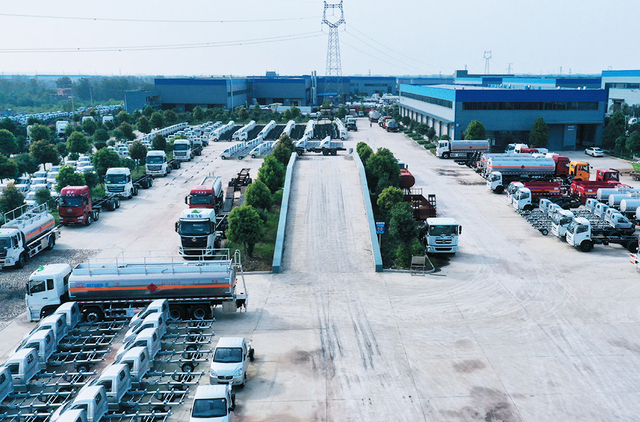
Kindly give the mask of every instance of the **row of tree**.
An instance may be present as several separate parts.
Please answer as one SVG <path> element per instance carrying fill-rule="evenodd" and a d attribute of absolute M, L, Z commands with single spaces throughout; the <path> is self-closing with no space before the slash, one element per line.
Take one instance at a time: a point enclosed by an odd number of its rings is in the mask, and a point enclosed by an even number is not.
<path fill-rule="evenodd" d="M 610 150 L 622 155 L 632 154 L 636 155 L 640 155 L 640 124 L 636 123 L 628 126 L 626 124 L 626 116 L 622 110 L 618 110 L 609 118 L 602 135 L 602 142 L 603 148 Z"/>

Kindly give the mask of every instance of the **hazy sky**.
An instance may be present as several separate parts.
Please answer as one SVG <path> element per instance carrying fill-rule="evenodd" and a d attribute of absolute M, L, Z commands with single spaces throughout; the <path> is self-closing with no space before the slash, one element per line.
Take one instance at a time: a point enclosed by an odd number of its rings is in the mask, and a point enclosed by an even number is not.
<path fill-rule="evenodd" d="M 26 0 L 10 1 L 0 0 L 0 71 L 6 74 L 207 75 L 264 75 L 269 69 L 284 75 L 308 74 L 314 70 L 325 75 L 328 28 L 322 25 L 323 0 L 198 0 L 166 1 Z M 450 74 L 456 69 L 468 68 L 471 73 L 484 73 L 484 50 L 491 50 L 490 73 L 505 73 L 510 65 L 514 73 L 596 73 L 608 69 L 640 69 L 640 55 L 634 47 L 639 36 L 638 1 L 622 0 L 611 2 L 588 0 L 446 0 L 442 1 L 406 0 L 343 0 L 346 25 L 341 26 L 340 37 L 343 75 L 365 74 L 382 75 Z"/>

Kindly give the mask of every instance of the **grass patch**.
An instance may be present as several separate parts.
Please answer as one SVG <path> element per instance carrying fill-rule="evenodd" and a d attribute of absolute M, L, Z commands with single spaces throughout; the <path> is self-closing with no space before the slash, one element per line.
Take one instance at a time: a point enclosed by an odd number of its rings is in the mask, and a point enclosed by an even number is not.
<path fill-rule="evenodd" d="M 106 191 L 105 190 L 105 186 L 101 184 L 91 189 L 91 196 L 93 200 L 95 200 L 101 198 L 105 195 Z"/>
<path fill-rule="evenodd" d="M 640 171 L 640 164 L 636 163 L 638 162 L 633 162 L 630 164 L 632 164 L 634 171 Z"/>
<path fill-rule="evenodd" d="M 429 150 L 435 157 L 436 154 L 436 150 L 435 146 L 431 146 L 425 145 L 425 148 Z"/>
<path fill-rule="evenodd" d="M 132 179 L 136 179 L 137 178 L 145 175 L 146 173 L 146 171 L 145 166 L 137 166 L 132 172 Z"/>

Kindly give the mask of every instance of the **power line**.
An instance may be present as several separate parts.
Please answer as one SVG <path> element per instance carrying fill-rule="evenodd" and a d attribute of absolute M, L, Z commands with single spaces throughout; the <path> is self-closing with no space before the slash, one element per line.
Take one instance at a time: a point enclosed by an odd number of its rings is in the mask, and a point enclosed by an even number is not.
<path fill-rule="evenodd" d="M 421 68 L 399 60 L 391 56 L 383 51 L 372 45 L 354 35 L 347 30 L 346 33 L 353 37 L 364 44 L 370 47 L 379 52 L 387 57 L 392 60 L 394 60 L 403 64 L 409 68 L 413 68 L 421 71 L 425 71 Z"/>
<path fill-rule="evenodd" d="M 247 19 L 213 20 L 185 20 L 163 19 L 141 19 L 119 18 L 85 17 L 58 16 L 35 15 L 4 13 L 0 13 L 0 16 L 13 17 L 42 19 L 63 20 L 99 21 L 114 22 L 148 23 L 222 23 L 245 23 L 268 22 L 296 21 L 300 20 L 317 19 L 319 18 L 316 16 L 310 17 L 288 18 L 260 19 Z"/>
<path fill-rule="evenodd" d="M 67 47 L 35 48 L 29 49 L 25 48 L 9 49 L 0 49 L 0 54 L 7 53 L 85 53 L 99 52 L 142 51 L 173 50 L 203 48 L 223 47 L 256 44 L 271 43 L 311 38 L 319 37 L 325 34 L 321 31 L 305 33 L 253 39 L 231 41 L 213 42 L 186 44 L 175 44 L 159 45 L 112 47 Z"/>
<path fill-rule="evenodd" d="M 343 40 L 342 43 L 343 44 L 361 53 L 380 61 L 402 69 L 408 70 L 412 70 L 411 69 L 404 66 L 400 66 L 396 63 L 390 62 L 375 56 L 360 49 L 354 46 L 347 43 Z"/>

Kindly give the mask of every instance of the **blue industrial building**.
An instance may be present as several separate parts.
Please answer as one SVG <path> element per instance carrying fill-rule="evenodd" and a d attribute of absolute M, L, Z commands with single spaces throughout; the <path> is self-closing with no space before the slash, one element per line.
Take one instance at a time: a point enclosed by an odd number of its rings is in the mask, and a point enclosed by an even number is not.
<path fill-rule="evenodd" d="M 450 85 L 418 86 L 402 84 L 400 88 L 400 98 L 399 105 L 401 114 L 434 128 L 438 136 L 447 135 L 453 139 L 461 139 L 466 128 L 472 120 L 479 120 L 487 130 L 487 136 L 497 145 L 504 145 L 505 136 L 510 133 L 516 141 L 527 142 L 531 126 L 536 118 L 542 117 L 549 126 L 550 136 L 548 147 L 551 150 L 573 150 L 592 145 L 600 145 L 604 122 L 607 100 L 606 90 L 551 87 L 547 88 L 513 87 L 489 87 L 473 85 Z"/>

